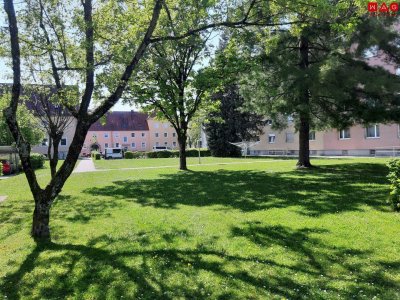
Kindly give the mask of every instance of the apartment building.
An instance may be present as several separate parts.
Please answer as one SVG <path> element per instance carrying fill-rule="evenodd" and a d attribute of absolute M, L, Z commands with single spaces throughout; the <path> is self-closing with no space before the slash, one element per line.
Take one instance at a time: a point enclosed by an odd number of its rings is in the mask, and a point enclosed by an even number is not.
<path fill-rule="evenodd" d="M 143 113 L 132 111 L 116 111 L 107 113 L 104 118 L 93 124 L 89 130 L 85 140 L 81 155 L 85 156 L 92 151 L 104 152 L 104 148 L 119 148 L 131 151 L 152 151 L 153 147 L 162 146 L 168 147 L 174 149 L 178 147 L 177 142 L 177 137 L 175 131 L 168 122 L 156 120 Z"/>
<path fill-rule="evenodd" d="M 343 155 L 356 156 L 385 156 L 400 155 L 400 128 L 398 124 L 372 124 L 366 126 L 358 125 L 341 130 L 334 129 L 323 131 L 314 131 L 310 132 L 310 155 L 333 156 L 339 156 Z M 298 155 L 299 137 L 295 130 L 293 123 L 289 123 L 288 127 L 282 130 L 276 130 L 272 128 L 272 121 L 267 121 L 262 134 L 259 138 L 259 143 L 251 148 L 249 152 L 252 155 Z"/>

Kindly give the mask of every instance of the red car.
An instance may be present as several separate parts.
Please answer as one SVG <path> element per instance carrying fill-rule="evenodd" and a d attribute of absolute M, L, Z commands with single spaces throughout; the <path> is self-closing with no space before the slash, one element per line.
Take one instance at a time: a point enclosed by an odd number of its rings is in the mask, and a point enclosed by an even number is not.
<path fill-rule="evenodd" d="M 9 161 L 5 160 L 1 160 L 0 162 L 2 163 L 3 168 L 3 172 L 1 172 L 5 175 L 7 175 L 11 174 L 11 165 Z"/>

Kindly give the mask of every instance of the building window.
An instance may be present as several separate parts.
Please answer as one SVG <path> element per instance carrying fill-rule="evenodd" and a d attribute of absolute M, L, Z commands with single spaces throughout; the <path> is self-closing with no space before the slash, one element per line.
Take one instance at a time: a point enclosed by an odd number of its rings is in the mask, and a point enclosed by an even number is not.
<path fill-rule="evenodd" d="M 135 137 L 135 133 L 131 133 L 131 137 L 134 138 Z"/>
<path fill-rule="evenodd" d="M 164 145 L 167 146 L 168 144 L 169 143 L 165 142 Z"/>
<path fill-rule="evenodd" d="M 119 136 L 119 133 L 115 133 L 114 136 L 116 138 L 120 137 Z"/>
<path fill-rule="evenodd" d="M 315 131 L 310 131 L 309 136 L 309 140 L 311 141 L 315 141 L 316 139 Z"/>
<path fill-rule="evenodd" d="M 159 123 L 155 123 L 154 126 L 154 128 L 159 128 Z"/>
<path fill-rule="evenodd" d="M 115 146 L 117 148 L 119 148 L 119 143 L 116 143 Z"/>
<path fill-rule="evenodd" d="M 349 139 L 351 138 L 350 134 L 350 130 L 351 129 L 348 128 L 340 130 L 339 137 L 341 139 Z"/>
<path fill-rule="evenodd" d="M 108 148 L 108 143 L 105 143 L 105 148 Z"/>
<path fill-rule="evenodd" d="M 286 143 L 293 143 L 294 141 L 294 133 L 290 132 L 287 132 L 286 135 Z"/>
<path fill-rule="evenodd" d="M 66 146 L 67 144 L 67 139 L 66 138 L 62 138 L 60 144 L 62 146 Z"/>
<path fill-rule="evenodd" d="M 168 133 L 164 133 L 164 137 L 167 138 L 168 137 Z"/>
<path fill-rule="evenodd" d="M 146 143 L 144 142 L 143 141 L 141 145 L 142 149 L 145 149 L 146 147 Z"/>
<path fill-rule="evenodd" d="M 268 137 L 268 143 L 273 144 L 271 143 L 275 143 L 276 137 L 276 135 L 274 134 L 269 134 Z"/>
<path fill-rule="evenodd" d="M 159 133 L 155 133 L 155 137 L 158 138 L 159 137 Z"/>
<path fill-rule="evenodd" d="M 145 133 L 142 133 L 141 136 L 144 137 L 145 137 Z"/>
<path fill-rule="evenodd" d="M 128 137 L 123 137 L 123 142 L 126 143 L 128 142 Z"/>
<path fill-rule="evenodd" d="M 175 139 L 176 136 L 176 133 L 174 132 L 173 131 L 172 135 Z"/>
<path fill-rule="evenodd" d="M 131 143 L 131 147 L 134 148 L 136 148 L 136 144 L 135 143 Z"/>
<path fill-rule="evenodd" d="M 173 142 L 173 147 L 176 147 L 177 143 L 175 142 Z"/>
<path fill-rule="evenodd" d="M 272 120 L 266 120 L 265 124 L 268 125 L 272 125 Z"/>
<path fill-rule="evenodd" d="M 293 116 L 288 116 L 287 119 L 288 123 L 293 123 L 294 119 Z"/>
<path fill-rule="evenodd" d="M 109 134 L 108 133 L 104 133 L 104 138 L 109 138 Z"/>
<path fill-rule="evenodd" d="M 159 146 L 159 142 L 156 142 L 156 147 L 158 147 Z"/>
<path fill-rule="evenodd" d="M 369 138 L 379 138 L 380 136 L 380 134 L 379 125 L 377 124 L 370 126 L 366 128 L 366 137 Z"/>
<path fill-rule="evenodd" d="M 48 139 L 43 139 L 41 145 L 44 146 L 48 146 Z"/>

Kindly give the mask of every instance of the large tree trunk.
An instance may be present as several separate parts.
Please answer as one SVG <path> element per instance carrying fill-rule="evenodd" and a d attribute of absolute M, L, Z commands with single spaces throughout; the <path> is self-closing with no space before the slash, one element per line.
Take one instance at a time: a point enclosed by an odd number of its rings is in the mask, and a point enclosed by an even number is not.
<path fill-rule="evenodd" d="M 46 199 L 43 194 L 37 197 L 35 201 L 35 207 L 33 215 L 33 219 L 31 233 L 32 237 L 37 241 L 41 241 L 50 240 L 50 230 L 49 226 L 50 216 L 50 207 L 51 207 L 49 199 Z"/>
<path fill-rule="evenodd" d="M 186 151 L 186 144 L 187 138 L 186 133 L 181 133 L 178 135 L 179 153 L 179 169 L 182 170 L 187 170 Z"/>
<path fill-rule="evenodd" d="M 299 44 L 300 69 L 304 71 L 304 81 L 300 88 L 299 94 L 300 99 L 299 100 L 300 109 L 299 116 L 300 120 L 299 129 L 299 158 L 297 164 L 297 168 L 308 168 L 312 167 L 310 162 L 309 147 L 310 121 L 309 107 L 310 103 L 310 99 L 309 90 L 306 83 L 307 83 L 306 73 L 309 66 L 309 41 L 305 36 L 301 36 Z"/>
<path fill-rule="evenodd" d="M 299 168 L 308 168 L 312 167 L 310 160 L 309 141 L 310 127 L 308 118 L 303 116 L 300 116 L 299 135 L 299 156 L 297 164 L 298 169 Z"/>

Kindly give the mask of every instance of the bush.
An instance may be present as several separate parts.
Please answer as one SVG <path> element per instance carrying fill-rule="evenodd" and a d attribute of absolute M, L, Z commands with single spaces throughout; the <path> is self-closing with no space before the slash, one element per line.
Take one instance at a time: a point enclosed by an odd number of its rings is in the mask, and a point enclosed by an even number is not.
<path fill-rule="evenodd" d="M 391 160 L 388 164 L 389 170 L 389 174 L 387 177 L 389 180 L 391 185 L 390 186 L 391 191 L 390 192 L 389 200 L 391 205 L 395 211 L 400 211 L 400 159 L 395 159 L 397 160 Z"/>
<path fill-rule="evenodd" d="M 3 166 L 1 162 L 0 163 L 0 176 L 2 176 L 3 175 L 2 170 L 3 170 Z"/>
<path fill-rule="evenodd" d="M 186 152 L 186 156 L 189 157 L 197 157 L 199 156 L 199 152 L 198 149 L 188 149 Z M 211 156 L 210 150 L 206 149 L 202 148 L 204 149 L 200 149 L 200 156 L 203 157 Z"/>
<path fill-rule="evenodd" d="M 146 152 L 146 157 L 149 158 L 175 158 L 179 157 L 179 151 L 177 150 L 167 150 L 163 151 Z M 190 149 L 186 150 L 186 156 L 189 157 L 198 157 L 199 153 L 198 154 L 198 149 Z M 200 153 L 201 157 L 211 156 L 210 150 L 206 149 L 200 149 Z"/>
<path fill-rule="evenodd" d="M 38 169 L 43 167 L 44 165 L 45 160 L 45 156 L 41 154 L 36 153 L 32 153 L 30 156 L 31 164 L 33 169 Z"/>
<path fill-rule="evenodd" d="M 135 157 L 133 152 L 129 151 L 126 151 L 124 154 L 124 158 L 127 159 L 133 159 Z"/>
<path fill-rule="evenodd" d="M 97 160 L 101 160 L 101 155 L 100 153 L 96 151 L 92 151 L 91 154 L 91 158 Z"/>

